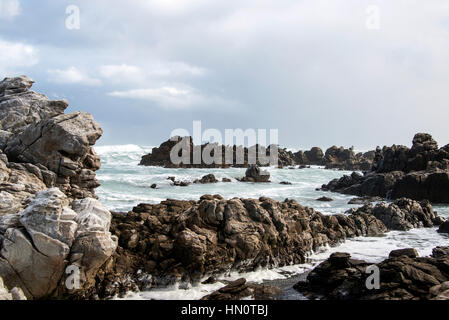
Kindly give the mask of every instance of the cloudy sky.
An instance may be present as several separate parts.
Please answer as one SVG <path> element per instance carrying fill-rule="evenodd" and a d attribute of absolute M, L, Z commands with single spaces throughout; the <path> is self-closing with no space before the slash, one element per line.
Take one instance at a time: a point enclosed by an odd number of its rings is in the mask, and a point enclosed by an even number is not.
<path fill-rule="evenodd" d="M 326 147 L 335 144 L 365 149 L 392 143 L 410 145 L 414 132 L 431 132 L 441 146 L 449 142 L 447 124 L 449 112 L 449 2 L 445 0 L 383 0 L 311 0 L 305 1 L 267 0 L 94 0 L 0 0 L 0 77 L 27 74 L 37 82 L 33 88 L 53 98 L 67 98 L 70 103 L 69 111 L 81 110 L 92 113 L 105 130 L 99 145 L 134 143 L 153 146 L 166 139 L 174 128 L 192 129 L 192 120 L 201 120 L 203 128 L 279 129 L 279 143 L 284 146 L 307 148 L 315 145 Z"/>

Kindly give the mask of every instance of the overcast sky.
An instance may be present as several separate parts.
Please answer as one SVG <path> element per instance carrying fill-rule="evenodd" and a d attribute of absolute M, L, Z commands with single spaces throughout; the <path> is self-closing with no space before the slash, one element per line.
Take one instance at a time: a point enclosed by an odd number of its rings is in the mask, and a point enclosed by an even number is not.
<path fill-rule="evenodd" d="M 168 138 L 171 131 L 177 128 L 192 130 L 192 120 L 201 120 L 203 128 L 279 129 L 279 141 L 282 146 L 307 148 L 317 145 L 325 148 L 334 144 L 366 149 L 381 145 L 401 144 L 410 145 L 414 132 L 430 132 L 441 146 L 449 142 L 449 0 L 397 0 L 393 1 L 333 0 L 286 1 L 243 0 L 94 0 L 0 0 L 0 77 L 27 74 L 36 81 L 33 89 L 54 98 L 66 98 L 70 103 L 69 111 L 82 110 L 93 114 L 104 130 L 100 145 L 129 143 L 155 145 Z M 76 13 L 70 5 L 79 7 L 80 23 L 76 30 Z"/>

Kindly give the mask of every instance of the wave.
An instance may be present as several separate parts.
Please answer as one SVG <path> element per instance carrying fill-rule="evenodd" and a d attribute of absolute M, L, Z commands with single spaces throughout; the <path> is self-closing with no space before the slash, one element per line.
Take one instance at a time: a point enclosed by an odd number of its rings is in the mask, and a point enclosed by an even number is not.
<path fill-rule="evenodd" d="M 130 153 L 142 153 L 142 155 L 147 153 L 151 151 L 154 146 L 144 146 L 132 144 L 126 144 L 124 145 L 115 145 L 95 146 L 94 148 L 98 155 L 106 155 L 112 153 L 119 153 L 123 154 Z"/>

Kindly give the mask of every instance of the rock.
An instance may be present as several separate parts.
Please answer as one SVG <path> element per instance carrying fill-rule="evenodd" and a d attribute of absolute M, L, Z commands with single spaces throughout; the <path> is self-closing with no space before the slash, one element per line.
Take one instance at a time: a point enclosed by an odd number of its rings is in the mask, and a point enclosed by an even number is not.
<path fill-rule="evenodd" d="M 1 225 L 6 222 L 9 226 L 0 230 L 2 240 L 2 248 L 0 252 L 0 273 L 8 286 L 17 286 L 23 289 L 26 296 L 33 299 L 49 297 L 55 295 L 59 296 L 66 291 L 62 281 L 66 268 L 69 264 L 79 266 L 81 273 L 82 290 L 88 288 L 94 284 L 93 278 L 100 267 L 115 251 L 116 244 L 114 239 L 109 232 L 109 227 L 111 215 L 97 200 L 89 198 L 73 202 L 71 207 L 68 199 L 57 187 L 39 192 L 36 196 L 21 214 L 19 221 L 11 219 L 13 215 L 5 216 L 8 220 L 2 219 Z"/>
<path fill-rule="evenodd" d="M 281 181 L 280 184 L 285 185 L 292 185 L 292 183 L 287 181 Z"/>
<path fill-rule="evenodd" d="M 404 146 L 395 145 L 381 149 L 378 147 L 375 152 L 372 167 L 372 171 L 366 174 L 360 179 L 352 179 L 346 176 L 340 179 L 334 179 L 321 189 L 359 196 L 377 196 L 395 199 L 405 197 L 417 200 L 428 200 L 435 203 L 449 203 L 449 147 L 445 146 L 439 149 L 437 144 L 428 133 L 417 133 L 413 139 L 413 144 L 411 149 Z"/>
<path fill-rule="evenodd" d="M 231 179 L 227 178 L 222 178 L 222 182 L 231 182 Z"/>
<path fill-rule="evenodd" d="M 449 220 L 445 220 L 440 226 L 438 230 L 439 233 L 449 233 Z"/>
<path fill-rule="evenodd" d="M 328 202 L 333 201 L 333 199 L 329 197 L 323 196 L 322 197 L 315 199 L 318 201 L 324 202 Z"/>
<path fill-rule="evenodd" d="M 412 248 L 405 248 L 407 249 L 402 249 L 394 250 L 389 253 L 389 258 L 404 256 L 406 256 L 410 258 L 414 258 L 419 257 L 419 255 L 416 249 Z"/>
<path fill-rule="evenodd" d="M 5 286 L 2 278 L 0 276 L 0 301 L 3 300 L 27 300 L 26 297 L 23 292 L 20 288 L 14 287 L 10 292 Z"/>
<path fill-rule="evenodd" d="M 270 157 L 275 145 L 270 145 L 266 148 L 262 146 L 256 145 L 250 147 L 219 145 L 215 143 L 207 143 L 200 145 L 194 145 L 192 137 L 180 137 L 176 136 L 164 142 L 158 147 L 153 148 L 151 153 L 143 156 L 139 164 L 147 166 L 161 166 L 171 168 L 219 168 L 238 167 L 245 168 L 252 164 L 256 164 L 259 166 L 266 166 L 270 165 Z M 276 145 L 278 165 L 282 167 L 296 164 L 293 153 Z M 184 146 L 185 151 L 178 163 L 172 160 L 170 154 L 173 152 L 176 156 L 176 152 L 181 155 L 181 146 Z M 210 155 L 209 159 L 205 159 L 204 155 Z M 202 157 L 195 157 L 194 154 L 198 154 Z"/>
<path fill-rule="evenodd" d="M 366 196 L 362 197 L 359 197 L 353 198 L 350 200 L 349 200 L 348 204 L 368 204 L 374 202 L 378 202 L 384 200 L 380 197 L 375 197 Z"/>
<path fill-rule="evenodd" d="M 270 182 L 269 180 L 270 176 L 269 172 L 265 170 L 261 170 L 257 165 L 250 165 L 247 169 L 245 173 L 245 177 L 238 179 L 239 181 L 244 182 Z"/>
<path fill-rule="evenodd" d="M 202 178 L 198 180 L 198 179 L 193 182 L 195 183 L 205 184 L 210 183 L 217 183 L 218 181 L 213 174 L 209 174 L 202 177 Z"/>
<path fill-rule="evenodd" d="M 366 285 L 367 278 L 374 273 L 367 268 L 374 265 L 364 261 L 351 259 L 349 255 L 338 254 L 338 263 L 335 263 L 335 257 L 331 257 L 319 265 L 308 274 L 306 281 L 301 281 L 294 286 L 295 289 L 304 294 L 310 299 L 349 300 L 412 300 L 435 299 L 447 299 L 449 274 L 448 270 L 449 257 L 447 253 L 438 257 L 417 257 L 415 249 L 404 249 L 391 252 L 389 258 L 375 265 L 379 268 L 380 281 L 379 288 L 369 289 Z"/>
<path fill-rule="evenodd" d="M 201 300 L 238 300 L 246 298 L 251 298 L 257 300 L 273 300 L 283 292 L 279 288 L 272 286 L 255 284 L 247 283 L 246 279 L 242 278 L 232 282 L 218 290 L 202 298 Z"/>
<path fill-rule="evenodd" d="M 153 183 L 155 184 L 153 184 L 150 186 L 152 189 L 156 189 L 157 188 L 157 184 Z"/>
<path fill-rule="evenodd" d="M 428 201 L 419 202 L 409 199 L 401 198 L 389 204 L 382 202 L 373 207 L 372 204 L 368 204 L 356 209 L 351 209 L 346 212 L 348 214 L 353 214 L 358 212 L 369 213 L 376 217 L 378 219 L 390 230 L 401 230 L 406 231 L 412 228 L 431 227 L 441 224 L 441 219 L 436 212 L 433 211 L 432 207 Z"/>
<path fill-rule="evenodd" d="M 5 152 L 9 158 L 16 162 L 29 163 L 37 165 L 42 165 L 58 175 L 57 186 L 61 188 L 65 193 L 74 198 L 94 197 L 94 189 L 100 185 L 95 177 L 94 171 L 99 169 L 99 160 L 92 147 L 103 132 L 91 115 L 81 112 L 68 114 L 63 114 L 28 126 L 25 131 L 14 139 L 8 142 Z"/>

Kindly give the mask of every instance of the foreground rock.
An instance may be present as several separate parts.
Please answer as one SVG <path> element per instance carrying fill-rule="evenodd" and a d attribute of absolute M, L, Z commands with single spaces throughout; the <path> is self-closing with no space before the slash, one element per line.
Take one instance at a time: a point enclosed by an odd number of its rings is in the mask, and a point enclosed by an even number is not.
<path fill-rule="evenodd" d="M 389 258 L 378 264 L 380 279 L 379 288 L 368 289 L 366 282 L 371 282 L 368 277 L 373 274 L 372 271 L 367 272 L 368 267 L 372 268 L 373 264 L 360 260 L 351 259 L 350 255 L 346 253 L 334 253 L 325 261 L 312 270 L 308 276 L 306 281 L 297 283 L 294 288 L 312 299 L 316 298 L 338 300 L 421 300 L 433 299 L 438 300 L 449 300 L 449 248 L 435 248 L 432 257 L 418 257 L 415 249 L 398 250 L 391 253 Z"/>
<path fill-rule="evenodd" d="M 95 198 L 94 189 L 99 185 L 95 177 L 95 172 L 100 166 L 100 161 L 92 147 L 103 132 L 91 115 L 83 112 L 63 114 L 68 105 L 66 100 L 52 101 L 43 95 L 29 90 L 33 83 L 27 76 L 7 78 L 0 82 L 0 276 L 7 288 L 19 288 L 11 290 L 12 298 L 21 289 L 28 299 L 61 298 L 75 296 L 94 285 L 96 274 L 110 258 L 116 249 L 117 239 L 109 233 L 111 214 Z M 74 271 L 79 277 L 79 282 L 74 280 Z"/>
<path fill-rule="evenodd" d="M 411 149 L 404 146 L 397 146 L 377 148 L 375 158 L 371 171 L 362 175 L 354 172 L 351 176 L 346 175 L 339 179 L 334 179 L 326 185 L 322 185 L 322 190 L 337 192 L 359 196 L 377 196 L 395 199 L 405 197 L 417 200 L 425 199 L 437 203 L 449 203 L 449 144 L 439 149 L 437 144 L 429 134 L 419 133 L 413 137 L 413 144 Z"/>
<path fill-rule="evenodd" d="M 60 297 L 68 294 L 65 284 L 65 273 L 68 266 L 76 267 L 80 272 L 80 291 L 93 285 L 95 276 L 98 270 L 115 251 L 117 239 L 111 235 L 109 231 L 111 215 L 97 200 L 90 198 L 70 202 L 68 198 L 57 188 L 52 188 L 38 193 L 25 210 L 19 214 L 11 214 L 0 217 L 0 274 L 8 287 L 20 287 L 28 298 L 35 299 L 39 298 Z"/>
<path fill-rule="evenodd" d="M 248 283 L 245 278 L 241 278 L 232 282 L 216 291 L 202 298 L 201 300 L 240 300 L 245 298 L 248 299 L 248 298 L 256 300 L 273 300 L 283 292 L 277 287 L 266 285 L 261 285 L 252 283 Z"/>
<path fill-rule="evenodd" d="M 92 290 L 91 294 L 100 298 L 118 294 L 133 287 L 149 289 L 155 286 L 168 285 L 179 281 L 195 283 L 206 277 L 232 270 L 242 272 L 253 271 L 260 267 L 274 267 L 305 262 L 307 253 L 326 245 L 335 245 L 350 237 L 379 235 L 387 231 L 386 225 L 369 210 L 355 211 L 349 214 L 325 215 L 300 205 L 295 200 L 276 201 L 268 198 L 250 199 L 235 198 L 227 200 L 218 195 L 205 195 L 198 201 L 167 200 L 155 205 L 149 204 L 141 204 L 126 214 L 120 213 L 113 214 L 111 232 L 118 237 L 119 247 L 108 270 L 97 274 L 97 287 Z M 393 227 L 428 226 L 436 216 L 426 205 L 412 203 L 394 208 L 393 212 L 401 218 L 383 221 Z"/>

